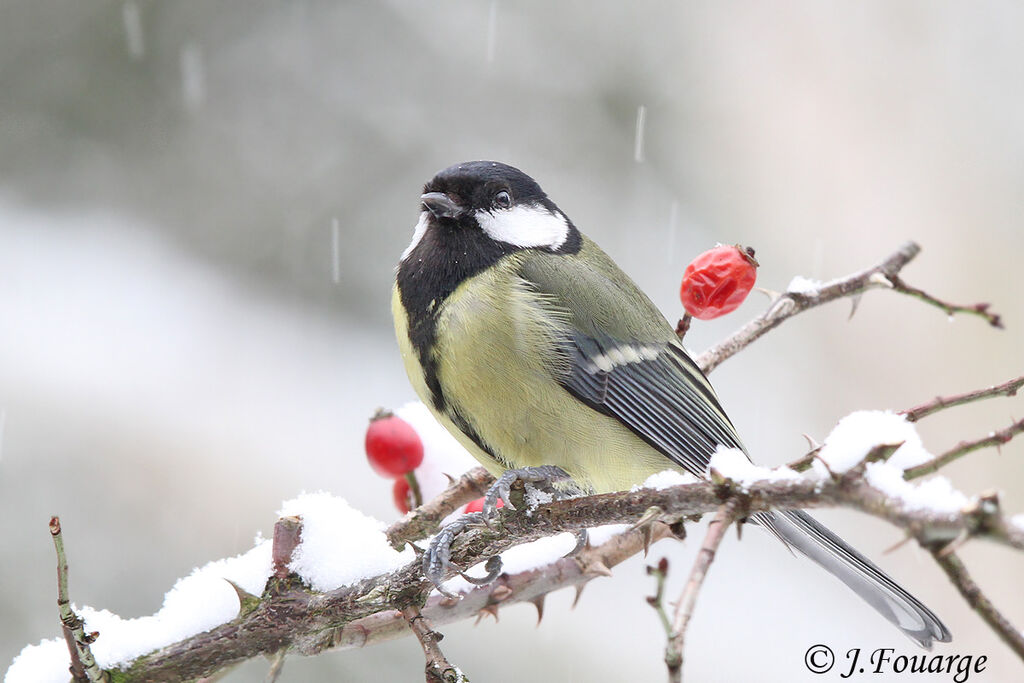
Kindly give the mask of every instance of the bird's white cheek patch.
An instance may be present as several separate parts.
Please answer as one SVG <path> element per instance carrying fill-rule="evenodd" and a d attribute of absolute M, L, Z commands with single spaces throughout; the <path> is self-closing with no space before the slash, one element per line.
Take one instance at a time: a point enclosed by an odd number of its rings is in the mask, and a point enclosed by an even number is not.
<path fill-rule="evenodd" d="M 544 207 L 516 206 L 509 209 L 499 209 L 492 212 L 480 211 L 475 214 L 475 218 L 483 231 L 494 240 L 503 242 L 524 248 L 537 247 L 560 248 L 569 236 L 569 224 L 561 213 L 553 213 Z"/>
<path fill-rule="evenodd" d="M 422 211 L 419 220 L 414 229 L 414 233 L 411 242 L 402 254 L 400 260 L 404 261 L 420 242 L 428 226 L 428 211 Z"/>

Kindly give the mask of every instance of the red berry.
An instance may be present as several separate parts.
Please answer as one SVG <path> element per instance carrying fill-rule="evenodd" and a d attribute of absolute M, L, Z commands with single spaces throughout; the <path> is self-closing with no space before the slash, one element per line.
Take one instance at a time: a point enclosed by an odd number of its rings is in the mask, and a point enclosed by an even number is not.
<path fill-rule="evenodd" d="M 691 316 L 704 320 L 712 319 L 733 311 L 741 304 L 754 286 L 758 264 L 754 257 L 754 249 L 722 245 L 698 255 L 685 269 L 680 294 L 682 304 Z"/>
<path fill-rule="evenodd" d="M 423 459 L 423 445 L 417 433 L 407 422 L 392 414 L 380 411 L 371 421 L 366 433 L 365 448 L 368 460 L 373 469 L 381 476 L 389 478 L 400 477 L 419 466 Z"/>
<path fill-rule="evenodd" d="M 468 513 L 473 512 L 482 512 L 485 499 L 481 497 L 468 503 L 465 507 L 464 512 Z M 496 507 L 500 509 L 500 508 L 504 507 L 504 502 L 500 499 L 498 499 Z"/>
<path fill-rule="evenodd" d="M 407 513 L 412 509 L 413 501 L 412 495 L 409 484 L 406 479 L 403 477 L 395 480 L 393 486 L 392 494 L 394 503 L 399 512 L 403 514 Z"/>

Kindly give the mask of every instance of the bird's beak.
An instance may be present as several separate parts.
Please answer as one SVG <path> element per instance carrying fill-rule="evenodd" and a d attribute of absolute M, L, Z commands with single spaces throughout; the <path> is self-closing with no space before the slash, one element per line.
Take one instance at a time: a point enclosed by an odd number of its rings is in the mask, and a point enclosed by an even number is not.
<path fill-rule="evenodd" d="M 457 218 L 463 214 L 463 209 L 446 194 L 439 192 L 430 192 L 422 195 L 421 199 L 423 206 L 437 218 Z"/>

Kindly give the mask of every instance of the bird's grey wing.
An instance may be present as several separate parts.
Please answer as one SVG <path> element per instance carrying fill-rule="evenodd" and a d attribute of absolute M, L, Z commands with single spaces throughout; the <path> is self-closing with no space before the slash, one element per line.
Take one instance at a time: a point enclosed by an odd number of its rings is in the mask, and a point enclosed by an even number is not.
<path fill-rule="evenodd" d="M 664 321 L 653 305 L 626 277 L 607 277 L 614 264 L 601 262 L 599 253 L 597 268 L 564 258 L 555 262 L 537 258 L 524 263 L 523 276 L 573 323 L 562 341 L 567 362 L 559 381 L 575 397 L 597 411 L 615 418 L 668 458 L 696 476 L 703 476 L 717 445 L 744 448 L 702 372 L 674 339 L 669 325 L 650 327 L 651 319 Z M 752 518 L 789 546 L 825 568 L 922 647 L 929 648 L 934 640 L 948 642 L 952 636 L 936 615 L 861 554 L 807 514 L 798 510 L 757 513 Z M 599 318 L 605 313 L 619 311 L 623 305 L 644 308 L 643 320 Z M 590 297 L 582 307 L 572 297 Z"/>
<path fill-rule="evenodd" d="M 698 477 L 704 476 L 711 456 L 719 445 L 743 449 L 738 436 L 706 378 L 678 342 L 671 327 L 645 295 L 623 274 L 618 278 L 608 269 L 617 267 L 598 250 L 585 261 L 571 258 L 551 259 L 539 256 L 524 260 L 521 274 L 551 307 L 566 312 L 570 323 L 561 340 L 565 362 L 558 379 L 562 386 L 576 398 L 598 412 L 615 418 L 670 460 Z M 622 306 L 632 307 L 636 316 L 622 316 Z"/>

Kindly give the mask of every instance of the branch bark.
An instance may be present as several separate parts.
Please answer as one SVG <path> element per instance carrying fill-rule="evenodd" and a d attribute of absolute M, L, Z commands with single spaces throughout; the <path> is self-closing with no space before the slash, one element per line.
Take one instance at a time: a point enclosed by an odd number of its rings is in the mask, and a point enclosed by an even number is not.
<path fill-rule="evenodd" d="M 443 639 L 443 635 L 433 629 L 418 607 L 411 605 L 401 609 L 401 614 L 420 643 L 426 657 L 425 676 L 426 683 L 468 683 L 468 679 L 458 668 L 451 664 L 441 650 L 438 643 Z"/>
<path fill-rule="evenodd" d="M 915 422 L 923 418 L 945 409 L 970 403 L 975 401 L 993 397 L 1003 396 L 1010 397 L 1015 396 L 1017 392 L 1024 384 L 1024 375 L 1003 383 L 987 388 L 944 397 L 937 397 L 930 401 L 907 410 L 901 411 L 908 421 Z"/>
<path fill-rule="evenodd" d="M 740 498 L 733 498 L 721 506 L 709 524 L 705 538 L 695 560 L 689 578 L 677 603 L 671 631 L 666 648 L 665 659 L 670 683 L 681 683 L 685 635 L 706 575 L 729 526 L 734 522 L 740 509 Z"/>
<path fill-rule="evenodd" d="M 945 572 L 967 602 L 979 615 L 1020 658 L 1024 661 L 1024 634 L 1013 626 L 999 611 L 976 584 L 959 558 L 955 553 L 945 553 L 937 549 L 932 554 L 938 564 Z"/>

